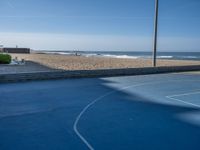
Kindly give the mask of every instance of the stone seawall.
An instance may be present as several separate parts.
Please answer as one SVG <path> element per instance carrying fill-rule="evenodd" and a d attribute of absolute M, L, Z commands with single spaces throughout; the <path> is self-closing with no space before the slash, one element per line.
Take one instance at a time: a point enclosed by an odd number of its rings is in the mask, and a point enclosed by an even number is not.
<path fill-rule="evenodd" d="M 64 71 L 44 72 L 37 72 L 27 73 L 7 74 L 1 74 L 0 77 L 0 83 L 9 82 L 17 82 L 35 80 L 42 80 L 59 79 L 74 78 L 93 77 L 106 77 L 121 76 L 140 75 L 154 74 L 167 73 L 171 73 L 189 71 L 200 71 L 200 65 L 197 65 L 193 66 L 184 66 L 164 67 L 159 67 L 153 68 L 155 67 L 141 68 L 119 69 L 114 69 L 94 70 L 86 70 L 68 71 Z"/>

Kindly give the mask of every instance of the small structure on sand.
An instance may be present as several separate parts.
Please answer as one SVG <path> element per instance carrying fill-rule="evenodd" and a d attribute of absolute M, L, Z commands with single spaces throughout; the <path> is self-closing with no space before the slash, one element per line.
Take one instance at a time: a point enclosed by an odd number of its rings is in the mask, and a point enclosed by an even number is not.
<path fill-rule="evenodd" d="M 13 48 L 9 48 L 5 47 L 1 49 L 2 52 L 11 53 L 22 53 L 29 54 L 30 52 L 30 48 L 17 48 L 19 47 Z"/>

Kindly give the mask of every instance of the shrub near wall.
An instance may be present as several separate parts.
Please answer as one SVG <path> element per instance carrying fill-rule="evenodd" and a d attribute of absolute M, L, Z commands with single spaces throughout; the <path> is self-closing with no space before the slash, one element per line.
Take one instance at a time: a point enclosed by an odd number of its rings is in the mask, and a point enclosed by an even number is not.
<path fill-rule="evenodd" d="M 11 56 L 7 54 L 0 53 L 0 64 L 9 64 L 11 61 Z"/>

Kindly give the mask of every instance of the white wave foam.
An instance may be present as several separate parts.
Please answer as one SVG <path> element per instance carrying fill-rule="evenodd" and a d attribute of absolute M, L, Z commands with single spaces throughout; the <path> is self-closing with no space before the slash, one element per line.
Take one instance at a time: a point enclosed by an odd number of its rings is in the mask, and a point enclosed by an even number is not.
<path fill-rule="evenodd" d="M 117 58 L 125 58 L 128 59 L 126 58 L 133 59 L 138 59 L 139 57 L 138 56 L 134 56 L 122 55 L 111 55 L 107 54 L 105 55 L 101 55 L 104 57 Z"/>
<path fill-rule="evenodd" d="M 73 55 L 75 53 L 65 52 L 42 52 L 46 54 L 51 54 L 64 55 Z"/>
<path fill-rule="evenodd" d="M 169 59 L 174 57 L 172 56 L 159 56 L 156 58 L 164 58 Z"/>
<path fill-rule="evenodd" d="M 83 56 L 88 57 L 94 57 L 95 55 L 95 57 L 100 55 L 94 54 L 83 54 Z"/>
<path fill-rule="evenodd" d="M 185 58 L 194 59 L 199 58 L 195 56 L 181 56 L 181 58 Z"/>

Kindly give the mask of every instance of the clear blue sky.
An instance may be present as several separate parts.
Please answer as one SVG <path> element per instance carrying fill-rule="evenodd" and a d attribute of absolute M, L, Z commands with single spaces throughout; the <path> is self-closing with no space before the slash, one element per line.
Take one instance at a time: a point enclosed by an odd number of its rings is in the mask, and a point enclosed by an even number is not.
<path fill-rule="evenodd" d="M 147 50 L 151 51 L 152 47 L 153 22 L 154 12 L 154 0 L 0 0 L 0 17 L 1 21 L 0 26 L 0 44 L 7 46 L 13 46 L 17 45 L 25 47 L 30 47 L 36 49 L 64 49 L 68 50 L 72 49 L 83 50 Z M 159 29 L 159 42 L 158 47 L 160 51 L 200 51 L 200 0 L 160 0 Z"/>

